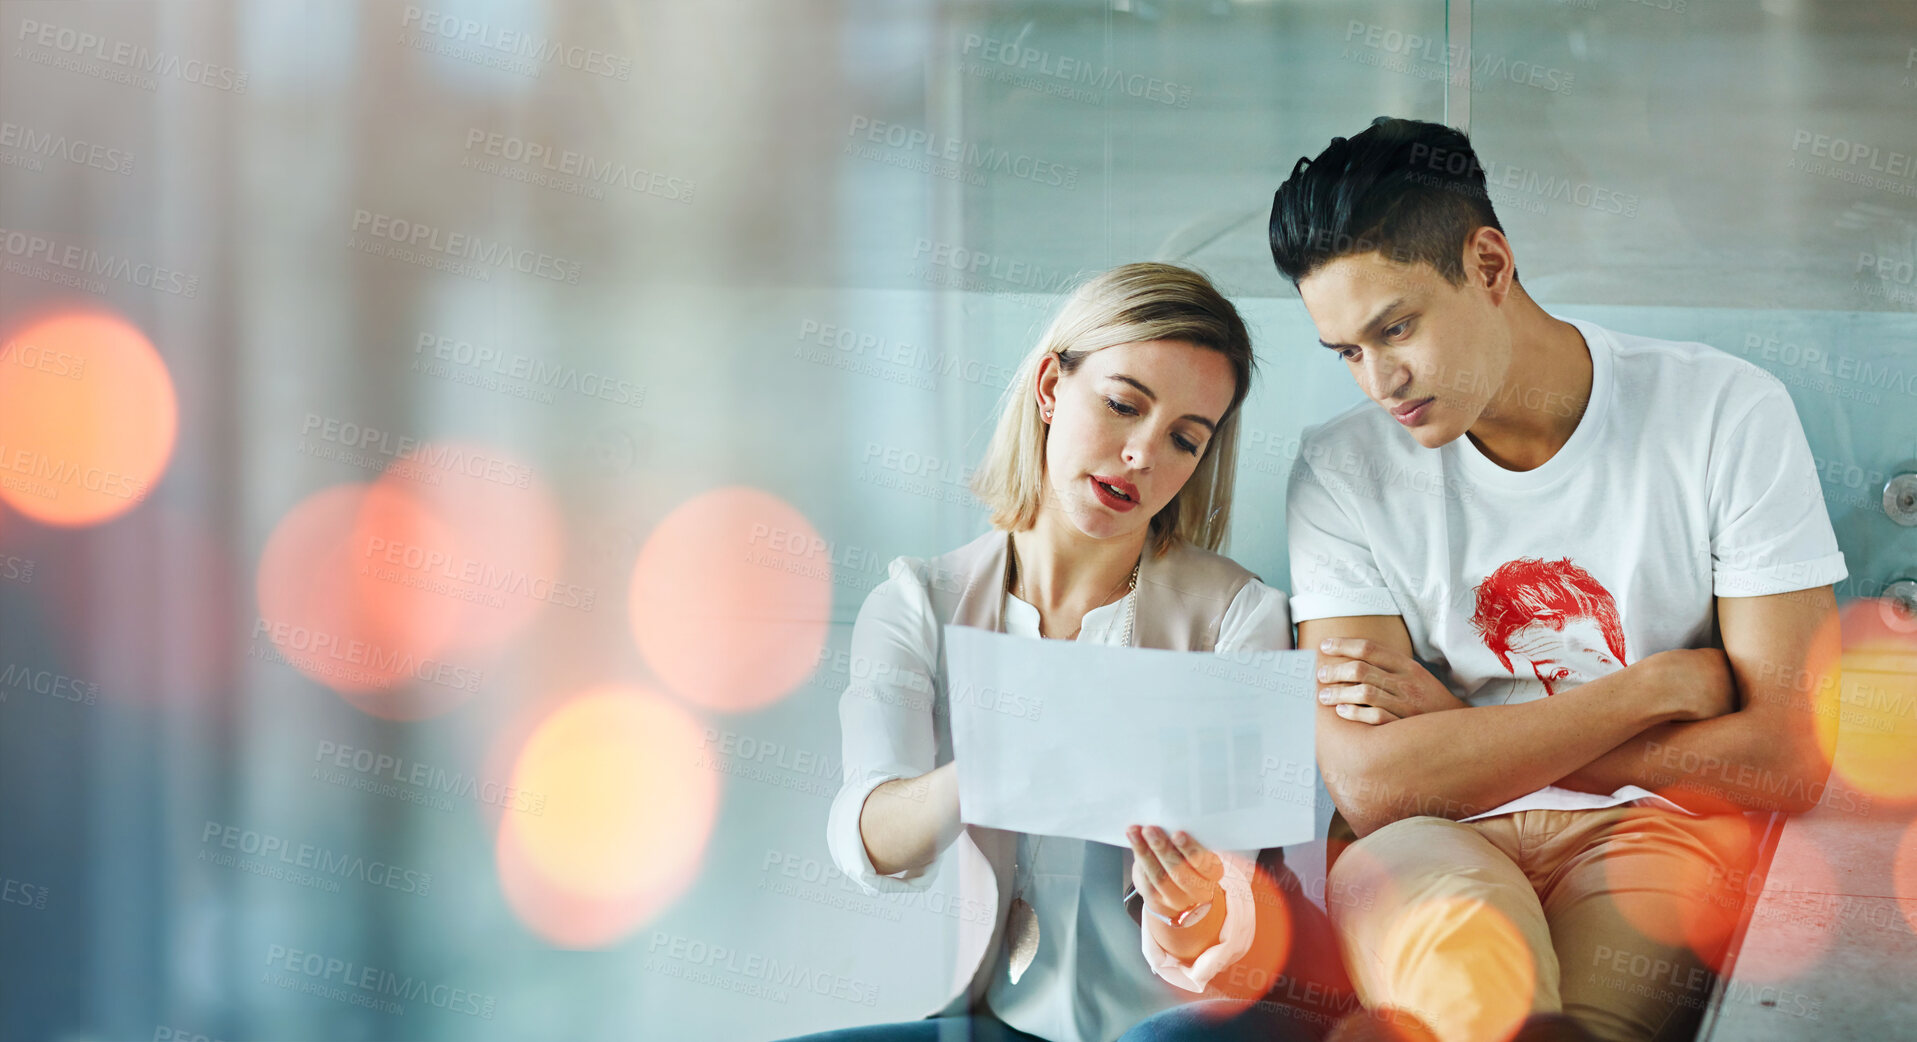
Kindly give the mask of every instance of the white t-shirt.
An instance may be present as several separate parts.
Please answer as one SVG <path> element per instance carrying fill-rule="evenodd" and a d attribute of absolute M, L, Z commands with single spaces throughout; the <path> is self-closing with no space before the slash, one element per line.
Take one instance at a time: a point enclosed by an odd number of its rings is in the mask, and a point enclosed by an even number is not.
<path fill-rule="evenodd" d="M 952 758 L 934 718 L 944 714 L 944 678 L 936 667 L 942 619 L 933 605 L 930 568 L 924 559 L 903 557 L 891 561 L 887 579 L 869 592 L 853 628 L 852 660 L 866 665 L 839 699 L 845 781 L 828 814 L 827 842 L 836 866 L 868 894 L 920 890 L 931 884 L 933 867 L 882 876 L 872 865 L 859 828 L 859 817 L 870 791 L 895 778 L 919 776 Z M 1111 999 L 1114 1009 L 1085 1009 L 1084 1004 L 1107 991 L 1107 982 L 1074 980 L 1074 954 L 1045 941 L 1043 930 L 1037 956 L 1016 990 L 995 979 L 990 1000 L 999 1016 L 1017 1028 L 1059 1042 L 1098 1042 L 1169 1004 L 1145 987 Z M 1127 850 L 1123 870 L 1109 878 L 1111 900 L 1092 907 L 1102 934 L 1135 936 L 1144 968 L 1185 991 L 1200 992 L 1215 975 L 1245 956 L 1253 941 L 1255 914 L 1248 872 L 1259 851 L 1228 851 L 1223 889 L 1224 915 L 1219 941 L 1187 962 L 1161 949 L 1149 930 L 1132 923 L 1120 898 L 1131 867 Z M 1238 592 L 1221 617 L 1216 652 L 1290 650 L 1293 641 L 1286 594 L 1253 578 Z M 1136 594 L 1085 613 L 1077 640 L 1115 645 L 1124 641 L 1126 616 Z M 1037 609 L 1008 593 L 1003 602 L 1003 628 L 1007 634 L 1039 639 Z M 1084 841 L 1047 839 L 1043 854 L 1053 859 Z M 1041 917 L 1060 912 L 1034 899 Z M 1029 837 L 1020 836 L 1020 853 L 1029 857 Z M 1084 953 L 1076 953 L 1077 962 L 1100 962 Z"/>
<path fill-rule="evenodd" d="M 1544 465 L 1528 471 L 1509 471 L 1485 457 L 1465 435 L 1435 450 L 1423 447 L 1381 407 L 1368 401 L 1306 431 L 1289 483 L 1287 510 L 1294 620 L 1364 615 L 1402 615 L 1416 655 L 1459 697 L 1475 707 L 1540 699 L 1664 650 L 1715 645 L 1714 596 L 1763 596 L 1832 584 L 1847 576 L 1795 405 L 1779 380 L 1755 365 L 1704 344 L 1673 342 L 1609 331 L 1584 320 L 1568 319 L 1584 337 L 1593 366 L 1592 395 L 1573 435 Z M 1475 817 L 1535 809 L 1589 809 L 1642 800 L 1676 806 L 1634 785 L 1605 796 L 1550 786 Z"/>

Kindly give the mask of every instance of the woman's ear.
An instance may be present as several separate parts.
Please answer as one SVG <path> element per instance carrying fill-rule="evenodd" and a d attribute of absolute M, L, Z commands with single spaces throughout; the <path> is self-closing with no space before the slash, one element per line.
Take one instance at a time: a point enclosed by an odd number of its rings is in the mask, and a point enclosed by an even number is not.
<path fill-rule="evenodd" d="M 1056 404 L 1056 389 L 1061 373 L 1056 352 L 1049 352 L 1040 360 L 1035 379 L 1035 393 L 1041 418 L 1048 424 L 1051 422 Z"/>

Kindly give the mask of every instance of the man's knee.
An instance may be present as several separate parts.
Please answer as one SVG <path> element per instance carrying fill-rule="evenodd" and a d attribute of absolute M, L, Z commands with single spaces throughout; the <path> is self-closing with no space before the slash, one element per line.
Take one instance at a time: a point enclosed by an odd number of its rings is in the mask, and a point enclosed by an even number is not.
<path fill-rule="evenodd" d="M 1432 836 L 1449 834 L 1460 831 L 1469 832 L 1469 827 L 1452 820 L 1433 816 L 1412 816 L 1393 821 L 1346 845 L 1334 866 L 1345 863 L 1347 856 L 1360 851 L 1363 860 L 1388 859 L 1393 852 L 1403 848 L 1416 849 L 1427 843 Z"/>
<path fill-rule="evenodd" d="M 1327 872 L 1326 906 L 1330 907 L 1333 892 L 1370 891 L 1385 883 L 1400 887 L 1409 878 L 1441 864 L 1442 854 L 1434 854 L 1434 848 L 1444 845 L 1442 839 L 1472 833 L 1469 827 L 1452 820 L 1429 816 L 1412 816 L 1394 821 L 1349 844 L 1338 856 Z"/>

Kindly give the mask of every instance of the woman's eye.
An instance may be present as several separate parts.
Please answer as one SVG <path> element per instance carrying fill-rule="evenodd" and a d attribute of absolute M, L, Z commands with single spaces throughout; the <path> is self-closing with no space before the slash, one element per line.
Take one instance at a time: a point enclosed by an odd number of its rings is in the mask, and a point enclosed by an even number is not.
<path fill-rule="evenodd" d="M 1105 400 L 1110 410 L 1120 415 L 1131 416 L 1137 414 L 1136 410 L 1128 405 L 1108 397 Z"/>
<path fill-rule="evenodd" d="M 1198 448 L 1195 443 L 1179 435 L 1174 435 L 1172 440 L 1182 451 L 1194 456 L 1198 454 Z"/>

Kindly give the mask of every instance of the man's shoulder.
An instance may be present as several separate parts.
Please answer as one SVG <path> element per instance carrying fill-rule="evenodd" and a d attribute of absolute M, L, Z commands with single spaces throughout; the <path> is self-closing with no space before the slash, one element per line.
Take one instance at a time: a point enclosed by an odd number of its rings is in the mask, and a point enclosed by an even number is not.
<path fill-rule="evenodd" d="M 1686 415 L 1709 422 L 1739 417 L 1748 405 L 1768 395 L 1787 393 L 1780 378 L 1753 362 L 1705 342 L 1672 340 L 1596 327 L 1609 339 L 1614 367 L 1614 382 L 1625 402 L 1657 409 L 1662 415 Z M 1687 407 L 1674 413 L 1667 408 L 1672 398 L 1680 400 Z"/>
<path fill-rule="evenodd" d="M 1361 449 L 1368 453 L 1384 451 L 1406 451 L 1422 447 L 1376 403 L 1364 400 L 1317 424 L 1306 427 L 1300 437 L 1300 454 L 1308 461 L 1316 460 L 1332 449 L 1347 447 Z"/>

